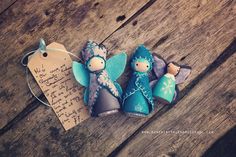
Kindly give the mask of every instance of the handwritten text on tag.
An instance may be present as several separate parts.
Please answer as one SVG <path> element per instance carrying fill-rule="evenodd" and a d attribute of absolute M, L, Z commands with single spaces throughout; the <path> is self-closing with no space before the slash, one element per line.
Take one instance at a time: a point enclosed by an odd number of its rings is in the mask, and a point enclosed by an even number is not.
<path fill-rule="evenodd" d="M 56 43 L 51 44 L 46 47 L 49 49 L 45 58 L 40 51 L 36 51 L 30 59 L 28 65 L 29 69 L 52 107 L 57 116 L 61 122 L 66 131 L 67 130 L 75 126 L 86 119 L 89 118 L 89 114 L 86 108 L 83 104 L 82 100 L 81 87 L 79 87 L 73 76 L 72 71 L 71 64 L 72 66 L 72 61 L 64 46 L 60 44 Z M 63 50 L 66 52 L 60 51 L 56 51 L 58 49 Z"/>

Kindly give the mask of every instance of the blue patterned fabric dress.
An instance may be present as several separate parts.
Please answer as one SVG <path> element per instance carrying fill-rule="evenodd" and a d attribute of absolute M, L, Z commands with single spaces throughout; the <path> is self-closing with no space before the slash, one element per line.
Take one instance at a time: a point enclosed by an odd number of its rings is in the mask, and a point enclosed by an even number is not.
<path fill-rule="evenodd" d="M 148 61 L 150 66 L 149 71 L 151 70 L 153 61 L 151 53 L 142 45 L 136 49 L 136 50 L 131 60 L 131 66 L 134 71 L 132 75 L 127 87 L 123 95 L 122 107 L 123 111 L 127 113 L 132 116 L 147 116 L 152 110 L 153 112 L 154 105 L 152 95 L 152 91 L 149 85 L 149 81 L 148 74 L 147 72 L 140 72 L 135 69 L 133 65 L 136 61 Z"/>
<path fill-rule="evenodd" d="M 81 53 L 82 55 L 84 64 L 73 61 L 72 67 L 73 73 L 77 82 L 81 84 L 82 86 L 86 87 L 84 94 L 84 102 L 86 106 L 88 106 L 91 116 L 95 117 L 96 116 L 103 116 L 115 113 L 120 110 L 120 102 L 122 94 L 122 90 L 120 86 L 116 81 L 124 71 L 126 63 L 126 59 L 127 57 L 125 53 L 121 53 L 107 59 L 108 52 L 105 47 L 96 43 L 92 41 L 88 41 L 85 46 Z M 104 65 L 99 68 L 94 70 L 89 68 L 98 66 L 98 62 L 90 63 L 92 59 L 97 59 L 99 58 L 101 65 Z"/>

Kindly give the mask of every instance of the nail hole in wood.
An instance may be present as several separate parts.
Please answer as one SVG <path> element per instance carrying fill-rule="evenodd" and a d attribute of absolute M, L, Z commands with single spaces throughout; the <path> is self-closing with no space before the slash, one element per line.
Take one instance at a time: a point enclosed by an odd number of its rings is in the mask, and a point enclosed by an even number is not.
<path fill-rule="evenodd" d="M 126 17 L 125 15 L 120 15 L 122 16 L 118 16 L 116 19 L 117 22 L 123 21 Z"/>
<path fill-rule="evenodd" d="M 185 56 L 181 58 L 180 61 L 182 61 L 187 57 Z"/>
<path fill-rule="evenodd" d="M 97 7 L 99 4 L 99 2 L 96 2 L 94 5 L 94 7 Z"/>
<path fill-rule="evenodd" d="M 138 21 L 136 19 L 132 24 L 133 26 L 137 25 Z"/>
<path fill-rule="evenodd" d="M 45 12 L 46 17 L 47 16 L 51 13 L 47 10 Z"/>
<path fill-rule="evenodd" d="M 162 37 L 154 44 L 152 48 L 154 48 L 152 49 L 156 48 L 162 44 L 169 38 L 169 34 L 166 35 Z"/>

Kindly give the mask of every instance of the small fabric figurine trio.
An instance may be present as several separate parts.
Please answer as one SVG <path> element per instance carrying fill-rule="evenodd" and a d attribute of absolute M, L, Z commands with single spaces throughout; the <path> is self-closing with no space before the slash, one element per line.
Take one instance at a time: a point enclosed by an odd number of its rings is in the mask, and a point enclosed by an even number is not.
<path fill-rule="evenodd" d="M 177 89 L 176 85 L 183 82 L 187 78 L 191 71 L 191 68 L 186 66 L 181 66 L 173 62 L 167 64 L 162 58 L 156 55 L 152 55 L 148 49 L 141 45 L 137 48 L 131 59 L 131 67 L 133 71 L 125 91 L 123 93 L 121 87 L 116 81 L 125 70 L 127 55 L 123 52 L 112 57 L 107 60 L 108 51 L 103 45 L 100 45 L 92 41 L 88 41 L 82 52 L 82 56 L 84 64 L 73 61 L 72 69 L 75 78 L 82 86 L 86 87 L 84 94 L 84 103 L 89 107 L 91 115 L 93 117 L 109 115 L 117 112 L 121 109 L 130 116 L 141 117 L 147 116 L 154 108 L 153 97 L 159 101 L 166 103 L 170 103 L 174 101 L 177 95 L 176 89 Z M 153 68 L 156 80 L 149 82 L 149 74 Z"/>

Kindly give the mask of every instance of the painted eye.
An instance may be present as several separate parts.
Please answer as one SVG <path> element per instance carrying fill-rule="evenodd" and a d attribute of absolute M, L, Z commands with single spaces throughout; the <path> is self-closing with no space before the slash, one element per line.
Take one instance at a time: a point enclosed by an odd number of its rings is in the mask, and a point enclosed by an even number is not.
<path fill-rule="evenodd" d="M 148 68 L 150 66 L 147 65 L 146 67 Z"/>
<path fill-rule="evenodd" d="M 91 64 L 89 64 L 89 67 L 91 67 Z"/>
<path fill-rule="evenodd" d="M 138 63 L 136 63 L 136 66 L 138 66 Z"/>
<path fill-rule="evenodd" d="M 103 64 L 102 60 L 101 63 L 102 64 Z"/>

